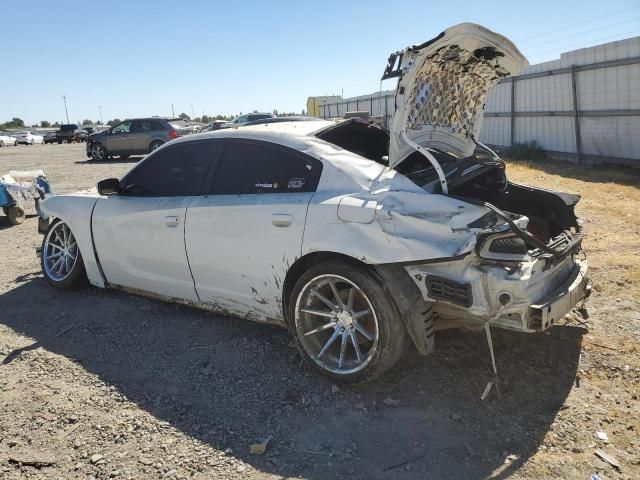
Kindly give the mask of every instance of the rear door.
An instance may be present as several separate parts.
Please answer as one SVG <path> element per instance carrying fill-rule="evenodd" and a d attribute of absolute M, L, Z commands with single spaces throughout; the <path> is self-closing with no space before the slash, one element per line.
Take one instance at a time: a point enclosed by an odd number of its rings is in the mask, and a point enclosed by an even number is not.
<path fill-rule="evenodd" d="M 139 120 L 133 120 L 131 126 L 131 153 L 140 154 L 144 154 L 148 153 L 152 137 L 152 121 L 147 119 L 143 119 Z"/>
<path fill-rule="evenodd" d="M 197 198 L 189 205 L 185 236 L 190 265 L 200 300 L 220 310 L 258 320 L 279 321 L 283 318 L 281 301 L 283 280 L 289 267 L 300 255 L 308 204 L 315 192 L 322 168 L 322 163 L 295 150 L 267 142 L 233 139 L 227 139 L 227 144 L 208 191 L 208 195 Z"/>
<path fill-rule="evenodd" d="M 122 193 L 98 199 L 92 219 L 95 248 L 107 281 L 111 285 L 147 292 L 170 298 L 191 301 L 198 299 L 190 272 L 185 249 L 184 235 L 187 207 L 197 195 L 202 194 L 202 185 L 220 145 L 207 140 L 198 142 L 183 142 L 160 149 L 145 159 L 121 181 Z"/>

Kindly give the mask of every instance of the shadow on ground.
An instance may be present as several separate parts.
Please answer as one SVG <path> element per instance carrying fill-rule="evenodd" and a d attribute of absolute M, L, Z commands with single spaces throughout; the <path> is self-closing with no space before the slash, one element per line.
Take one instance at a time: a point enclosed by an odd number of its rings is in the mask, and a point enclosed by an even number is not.
<path fill-rule="evenodd" d="M 39 277 L 0 295 L 1 323 L 35 340 L 23 350 L 41 347 L 66 357 L 115 387 L 132 402 L 191 436 L 220 449 L 232 447 L 235 455 L 260 471 L 314 479 L 339 478 L 507 478 L 535 453 L 574 383 L 583 329 L 559 326 L 544 334 L 530 335 L 494 332 L 500 379 L 500 397 L 493 391 L 485 402 L 479 399 L 490 377 L 486 343 L 482 332 L 451 331 L 438 333 L 436 353 L 427 359 L 413 353 L 380 380 L 360 387 L 344 387 L 332 394 L 331 383 L 302 365 L 284 330 L 237 319 L 223 318 L 180 306 L 157 303 L 132 296 L 92 289 L 74 293 L 54 291 Z M 269 452 L 279 454 L 275 457 L 250 455 L 249 444 L 268 435 L 274 436 Z M 15 350 L 5 357 L 4 364 L 18 360 L 23 351 Z M 505 464 L 506 455 L 517 455 L 517 460 Z"/>
<path fill-rule="evenodd" d="M 125 158 L 116 157 L 116 158 L 111 157 L 107 160 L 97 161 L 93 159 L 88 157 L 84 160 L 79 160 L 74 162 L 75 164 L 84 165 L 109 164 L 123 164 L 136 163 L 143 159 L 144 155 L 138 156 L 133 156 Z"/>

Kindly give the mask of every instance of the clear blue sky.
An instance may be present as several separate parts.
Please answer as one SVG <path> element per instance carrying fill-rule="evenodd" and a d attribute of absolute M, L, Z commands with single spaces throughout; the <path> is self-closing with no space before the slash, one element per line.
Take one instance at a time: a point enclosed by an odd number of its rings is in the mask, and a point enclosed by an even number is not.
<path fill-rule="evenodd" d="M 17 116 L 29 124 L 43 120 L 56 121 L 64 120 L 63 94 L 67 95 L 71 120 L 98 119 L 98 105 L 102 105 L 103 119 L 170 114 L 172 102 L 176 112 L 197 115 L 234 114 L 258 109 L 301 112 L 308 96 L 337 93 L 352 96 L 377 91 L 388 54 L 410 44 L 426 41 L 448 26 L 467 21 L 479 23 L 512 39 L 533 64 L 559 57 L 559 52 L 640 35 L 640 0 L 611 1 L 591 0 L 569 1 L 433 1 L 421 0 L 383 1 L 232 1 L 123 1 L 119 0 L 79 2 L 31 0 L 25 4 L 0 0 L 0 10 L 4 12 L 0 25 L 0 39 L 3 60 L 0 69 L 0 123 Z M 394 88 L 393 82 L 385 82 L 383 89 Z"/>

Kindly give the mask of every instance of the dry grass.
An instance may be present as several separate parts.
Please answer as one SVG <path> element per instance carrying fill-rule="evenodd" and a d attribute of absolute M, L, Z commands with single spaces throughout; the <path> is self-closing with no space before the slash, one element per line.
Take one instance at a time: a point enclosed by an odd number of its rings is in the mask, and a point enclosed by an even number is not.
<path fill-rule="evenodd" d="M 513 181 L 551 189 L 581 194 L 582 198 L 577 207 L 577 214 L 583 221 L 586 236 L 583 245 L 588 257 L 595 291 L 614 298 L 640 299 L 640 171 L 627 168 L 582 166 L 547 162 L 536 164 L 521 162 L 509 162 L 507 168 L 508 176 Z"/>

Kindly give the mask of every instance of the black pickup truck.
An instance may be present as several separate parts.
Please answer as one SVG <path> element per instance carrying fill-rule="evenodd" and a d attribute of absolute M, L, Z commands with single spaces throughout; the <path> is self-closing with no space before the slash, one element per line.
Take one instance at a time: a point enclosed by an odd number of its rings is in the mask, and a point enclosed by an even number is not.
<path fill-rule="evenodd" d="M 62 124 L 60 130 L 56 131 L 56 140 L 59 145 L 64 141 L 67 141 L 67 143 L 71 143 L 72 141 L 81 142 L 85 142 L 88 137 L 86 130 L 81 129 L 78 125 L 74 124 Z"/>

